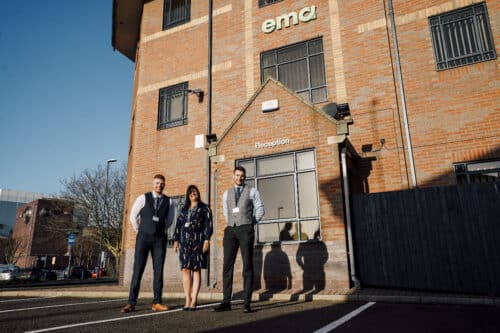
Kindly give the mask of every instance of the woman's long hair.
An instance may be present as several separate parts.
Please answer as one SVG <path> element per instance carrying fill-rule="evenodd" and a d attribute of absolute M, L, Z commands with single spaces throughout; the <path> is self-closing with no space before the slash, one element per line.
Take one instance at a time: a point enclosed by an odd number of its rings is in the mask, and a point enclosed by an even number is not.
<path fill-rule="evenodd" d="M 185 196 L 185 201 L 183 206 L 183 210 L 187 210 L 186 211 L 190 208 L 191 204 L 191 199 L 190 201 L 189 195 L 192 191 L 196 191 L 199 199 L 198 200 L 198 204 L 201 205 L 205 205 L 205 204 L 201 199 L 201 197 L 199 189 L 194 185 L 189 185 L 187 188 Z"/>

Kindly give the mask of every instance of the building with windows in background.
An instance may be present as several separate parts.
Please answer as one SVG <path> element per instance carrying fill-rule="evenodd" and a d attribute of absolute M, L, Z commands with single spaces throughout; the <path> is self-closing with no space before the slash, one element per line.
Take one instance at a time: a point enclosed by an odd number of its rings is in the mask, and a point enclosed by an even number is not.
<path fill-rule="evenodd" d="M 12 231 L 16 218 L 16 209 L 28 202 L 44 197 L 49 197 L 41 193 L 19 191 L 8 189 L 0 189 L 0 237 L 11 237 Z"/>
<path fill-rule="evenodd" d="M 197 184 L 214 211 L 215 224 L 211 247 L 209 284 L 221 281 L 222 240 L 225 223 L 222 213 L 222 192 L 231 186 L 231 173 L 236 164 L 246 167 L 249 185 L 259 188 L 266 208 L 265 220 L 256 226 L 255 263 L 256 289 L 284 288 L 283 279 L 290 279 L 292 288 L 314 291 L 349 288 L 353 283 L 354 262 L 350 256 L 349 193 L 370 193 L 472 182 L 498 181 L 500 166 L 499 70 L 496 47 L 500 33 L 500 3 L 496 1 L 454 0 L 417 1 L 333 0 L 300 1 L 286 0 L 222 0 L 213 2 L 197 0 L 114 0 L 112 46 L 135 64 L 129 155 L 125 209 L 129 211 L 136 196 L 150 190 L 152 176 L 157 173 L 166 174 L 166 194 L 180 198 L 189 184 Z M 122 284 L 130 284 L 133 261 L 135 234 L 125 213 L 123 237 Z M 166 285 L 178 283 L 177 255 L 171 251 L 167 254 Z M 235 276 L 235 290 L 242 286 L 238 265 Z M 146 273 L 146 280 L 152 276 L 150 268 Z"/>

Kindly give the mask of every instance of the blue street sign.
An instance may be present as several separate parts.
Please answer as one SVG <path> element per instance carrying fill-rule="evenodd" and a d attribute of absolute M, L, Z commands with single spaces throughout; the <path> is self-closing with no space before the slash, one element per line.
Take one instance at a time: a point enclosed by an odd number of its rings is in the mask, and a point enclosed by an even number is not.
<path fill-rule="evenodd" d="M 76 239 L 76 234 L 69 234 L 67 240 L 68 240 L 68 244 L 71 245 L 73 245 L 75 243 Z"/>

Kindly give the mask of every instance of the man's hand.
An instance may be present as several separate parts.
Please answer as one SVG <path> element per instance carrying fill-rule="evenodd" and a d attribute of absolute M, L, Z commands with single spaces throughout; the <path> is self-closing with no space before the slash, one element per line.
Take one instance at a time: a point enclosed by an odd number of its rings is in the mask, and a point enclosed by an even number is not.
<path fill-rule="evenodd" d="M 179 248 L 179 242 L 177 241 L 175 241 L 173 245 L 173 248 L 175 252 L 178 252 Z"/>

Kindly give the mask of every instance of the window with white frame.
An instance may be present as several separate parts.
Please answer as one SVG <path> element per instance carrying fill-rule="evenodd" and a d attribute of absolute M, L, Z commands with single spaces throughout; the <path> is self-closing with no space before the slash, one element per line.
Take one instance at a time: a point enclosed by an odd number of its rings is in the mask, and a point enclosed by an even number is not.
<path fill-rule="evenodd" d="M 235 163 L 246 168 L 246 183 L 250 186 L 258 189 L 265 207 L 265 217 L 257 226 L 257 243 L 267 243 L 281 241 L 304 241 L 316 239 L 320 240 L 320 225 L 316 168 L 315 150 L 306 150 L 274 155 L 239 160 Z"/>
<path fill-rule="evenodd" d="M 275 78 L 306 99 L 313 103 L 317 103 L 327 101 L 327 93 L 323 45 L 321 38 L 299 43 L 273 50 L 261 53 L 261 81 L 263 82 L 269 77 Z"/>
<path fill-rule="evenodd" d="M 191 0 L 164 0 L 163 30 L 165 30 L 176 26 L 190 21 L 190 10 Z"/>
<path fill-rule="evenodd" d="M 158 120 L 157 129 L 159 130 L 163 129 L 187 124 L 187 98 L 188 82 L 183 83 L 160 89 L 159 93 Z"/>
<path fill-rule="evenodd" d="M 497 58 L 487 12 L 486 4 L 484 2 L 435 16 L 429 17 L 435 60 L 436 58 L 436 70 L 442 70 L 489 60 Z"/>

